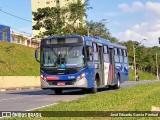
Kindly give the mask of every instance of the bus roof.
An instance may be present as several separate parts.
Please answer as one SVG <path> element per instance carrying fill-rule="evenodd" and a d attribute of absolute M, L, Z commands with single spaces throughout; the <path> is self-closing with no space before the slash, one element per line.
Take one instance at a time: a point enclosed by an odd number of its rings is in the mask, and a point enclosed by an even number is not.
<path fill-rule="evenodd" d="M 116 43 L 113 43 L 106 39 L 100 37 L 94 36 L 84 36 L 85 40 L 91 41 L 95 42 L 93 41 L 100 43 L 108 45 L 110 47 L 115 47 L 123 49 L 127 49 L 127 47 L 120 45 Z"/>
<path fill-rule="evenodd" d="M 127 47 L 120 45 L 116 43 L 113 43 L 106 39 L 100 37 L 94 36 L 83 36 L 76 34 L 72 35 L 68 35 L 60 36 L 52 36 L 45 38 L 41 39 L 43 40 L 57 38 L 62 38 L 77 37 L 83 37 L 84 39 L 84 41 L 89 41 L 96 42 L 101 44 L 105 44 L 112 48 L 114 47 L 123 49 L 127 49 Z"/>

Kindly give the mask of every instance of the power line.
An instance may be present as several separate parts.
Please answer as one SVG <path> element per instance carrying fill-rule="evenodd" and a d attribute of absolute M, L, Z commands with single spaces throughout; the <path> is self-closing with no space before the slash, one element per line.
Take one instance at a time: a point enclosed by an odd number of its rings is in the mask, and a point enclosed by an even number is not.
<path fill-rule="evenodd" d="M 23 20 L 27 22 L 31 22 L 32 24 L 32 21 L 25 19 L 21 17 L 19 17 L 17 16 L 7 12 L 0 9 L 0 12 L 7 14 L 16 18 Z"/>
<path fill-rule="evenodd" d="M 9 26 L 9 27 L 22 33 L 32 35 L 32 33 L 27 32 L 14 28 Z"/>
<path fill-rule="evenodd" d="M 10 26 L 8 25 L 6 25 L 6 27 L 10 27 L 12 29 L 20 32 L 21 33 L 29 35 L 34 35 L 32 33 L 26 32 L 18 29 Z M 1 23 L 0 23 L 0 25 L 5 25 Z"/>

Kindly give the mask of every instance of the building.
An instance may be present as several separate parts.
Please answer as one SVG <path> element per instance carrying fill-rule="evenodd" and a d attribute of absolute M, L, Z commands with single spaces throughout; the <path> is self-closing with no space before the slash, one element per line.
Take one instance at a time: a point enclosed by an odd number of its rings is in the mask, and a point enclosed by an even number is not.
<path fill-rule="evenodd" d="M 41 42 L 30 37 L 20 34 L 15 33 L 12 31 L 11 33 L 10 28 L 10 27 L 3 25 L 0 24 L 0 41 L 4 41 L 13 43 L 18 44 L 24 45 L 30 47 L 36 48 L 39 47 L 40 43 Z"/>
<path fill-rule="evenodd" d="M 68 3 L 73 1 L 75 0 L 32 0 L 32 11 L 37 11 L 38 8 L 53 7 L 63 7 Z M 32 32 L 34 36 L 39 34 L 40 33 L 45 31 L 45 29 L 42 29 L 38 30 L 32 30 Z M 32 25 L 34 25 L 34 21 L 32 19 Z M 85 0 L 82 0 L 83 3 Z"/>
<path fill-rule="evenodd" d="M 25 36 L 21 34 L 17 34 L 13 32 L 11 34 L 11 42 L 17 44 L 25 45 L 26 46 L 35 48 L 39 47 L 40 43 L 40 42 L 27 36 Z"/>
<path fill-rule="evenodd" d="M 4 40 L 3 41 L 11 42 L 10 37 L 10 27 L 3 25 L 0 24 L 0 41 Z"/>

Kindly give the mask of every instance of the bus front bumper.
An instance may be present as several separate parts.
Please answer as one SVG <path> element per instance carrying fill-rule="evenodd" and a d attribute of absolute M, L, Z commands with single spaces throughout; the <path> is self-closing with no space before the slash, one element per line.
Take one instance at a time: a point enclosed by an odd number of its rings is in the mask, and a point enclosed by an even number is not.
<path fill-rule="evenodd" d="M 62 80 L 56 81 L 47 81 L 41 80 L 41 88 L 44 89 L 60 89 L 58 88 L 63 89 L 76 89 L 83 88 L 81 89 L 86 88 L 88 87 L 88 83 L 86 78 L 85 77 L 81 79 L 77 81 L 78 80 L 72 80 L 72 83 L 71 84 L 59 85 L 58 84 L 58 83 L 62 83 L 62 82 L 66 83 L 69 81 L 60 81 Z"/>

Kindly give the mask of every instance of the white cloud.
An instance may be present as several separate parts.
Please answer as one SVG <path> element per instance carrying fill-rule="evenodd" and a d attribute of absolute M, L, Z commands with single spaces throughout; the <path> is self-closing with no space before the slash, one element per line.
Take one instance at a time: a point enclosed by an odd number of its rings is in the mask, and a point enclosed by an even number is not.
<path fill-rule="evenodd" d="M 150 22 L 146 22 L 139 24 L 134 25 L 131 29 L 126 30 L 125 32 L 121 32 L 116 35 L 121 41 L 124 41 L 131 40 L 140 42 L 141 41 L 144 39 L 148 39 L 147 40 L 142 42 L 142 44 L 146 45 L 147 46 L 157 46 L 157 45 L 160 46 L 160 45 L 158 45 L 158 37 L 160 37 L 160 20 L 156 20 L 151 22 L 149 23 Z"/>
<path fill-rule="evenodd" d="M 156 2 L 147 2 L 145 5 L 147 11 L 151 13 L 160 14 L 160 3 Z"/>
<path fill-rule="evenodd" d="M 141 11 L 143 10 L 144 14 L 144 22 L 139 24 L 136 24 L 122 32 L 120 32 L 114 35 L 122 41 L 124 41 L 131 40 L 140 42 L 141 41 L 144 39 L 147 39 L 147 41 L 144 41 L 141 43 L 147 46 L 160 46 L 158 43 L 158 37 L 160 37 L 160 2 L 155 2 L 149 1 L 145 3 L 139 2 L 134 2 L 130 5 L 125 3 L 119 4 L 118 8 L 119 7 L 121 11 L 131 13 Z"/>
<path fill-rule="evenodd" d="M 142 10 L 146 10 L 144 11 L 148 14 L 159 14 L 160 16 L 160 2 L 148 2 L 144 3 L 137 1 L 138 2 L 133 2 L 132 5 L 127 5 L 129 4 L 123 3 L 118 5 L 118 9 L 119 7 L 121 11 L 126 12 L 130 12 L 128 13 L 135 12 Z"/>
<path fill-rule="evenodd" d="M 144 8 L 144 7 L 143 3 L 136 1 L 138 2 L 134 2 L 131 6 L 125 3 L 119 4 L 118 7 L 124 12 L 135 12 L 140 10 Z"/>

